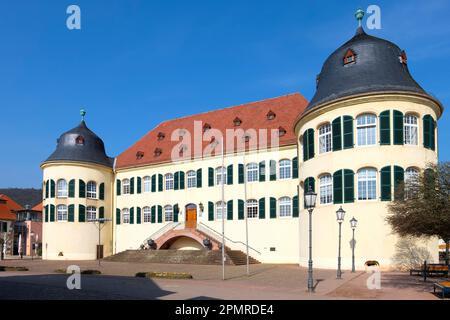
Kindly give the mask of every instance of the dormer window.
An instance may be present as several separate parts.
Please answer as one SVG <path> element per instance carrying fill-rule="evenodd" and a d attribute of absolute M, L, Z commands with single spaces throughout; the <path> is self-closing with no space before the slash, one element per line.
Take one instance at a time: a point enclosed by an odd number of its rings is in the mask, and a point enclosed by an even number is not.
<path fill-rule="evenodd" d="M 160 141 L 164 139 L 165 138 L 165 134 L 163 132 L 159 132 L 157 136 L 158 141 Z"/>
<path fill-rule="evenodd" d="M 207 123 L 205 123 L 203 127 L 203 132 L 205 132 L 211 129 L 211 125 Z"/>
<path fill-rule="evenodd" d="M 155 148 L 154 152 L 154 156 L 157 157 L 161 155 L 162 153 L 162 149 L 160 148 Z"/>
<path fill-rule="evenodd" d="M 399 59 L 400 63 L 404 64 L 402 65 L 407 65 L 407 56 L 405 51 L 403 49 L 400 54 Z"/>
<path fill-rule="evenodd" d="M 248 143 L 250 140 L 250 135 L 245 135 L 244 138 L 245 143 Z"/>
<path fill-rule="evenodd" d="M 144 154 L 145 153 L 141 151 L 137 151 L 136 154 L 136 159 L 139 160 L 143 158 Z"/>
<path fill-rule="evenodd" d="M 357 62 L 356 61 L 356 54 L 352 51 L 354 50 L 349 49 L 346 53 L 343 59 L 344 66 L 345 65 Z"/>
<path fill-rule="evenodd" d="M 236 117 L 233 121 L 234 126 L 240 126 L 242 124 L 242 120 L 240 118 Z"/>
<path fill-rule="evenodd" d="M 80 136 L 77 137 L 75 141 L 77 145 L 84 145 L 85 141 L 84 137 L 80 135 Z"/>
<path fill-rule="evenodd" d="M 287 131 L 283 127 L 279 127 L 278 130 L 278 136 L 281 137 L 285 135 Z"/>
<path fill-rule="evenodd" d="M 316 77 L 316 89 L 318 85 L 320 80 L 320 75 L 319 73 Z"/>
<path fill-rule="evenodd" d="M 267 114 L 266 116 L 267 120 L 271 120 L 275 119 L 276 115 L 271 109 Z"/>

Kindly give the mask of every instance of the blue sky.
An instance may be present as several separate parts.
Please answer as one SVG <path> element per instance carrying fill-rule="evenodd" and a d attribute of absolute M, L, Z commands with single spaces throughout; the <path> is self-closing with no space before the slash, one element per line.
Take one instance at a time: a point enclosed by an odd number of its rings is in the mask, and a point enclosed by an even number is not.
<path fill-rule="evenodd" d="M 54 150 L 57 136 L 78 124 L 80 107 L 87 109 L 87 125 L 104 139 L 109 156 L 116 156 L 160 122 L 168 119 L 247 102 L 298 92 L 311 99 L 315 86 L 315 78 L 327 56 L 354 34 L 356 26 L 354 12 L 359 7 L 366 9 L 371 3 L 381 6 L 382 29 L 367 32 L 390 40 L 407 50 L 409 68 L 416 80 L 429 92 L 438 97 L 445 106 L 450 106 L 450 67 L 450 1 L 336 1 L 192 0 L 102 1 L 98 0 L 44 1 L 1 0 L 0 39 L 0 106 L 1 110 L 0 187 L 40 187 L 42 173 L 38 165 Z M 440 160 L 449 160 L 450 115 L 447 111 L 439 121 Z M 70 31 L 66 27 L 66 9 L 72 3 L 81 7 L 82 29 Z"/>

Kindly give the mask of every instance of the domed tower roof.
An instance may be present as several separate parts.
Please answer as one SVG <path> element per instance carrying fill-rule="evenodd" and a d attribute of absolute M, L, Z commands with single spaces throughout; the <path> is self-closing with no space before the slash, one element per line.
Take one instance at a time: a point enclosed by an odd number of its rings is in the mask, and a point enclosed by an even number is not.
<path fill-rule="evenodd" d="M 320 73 L 317 78 L 317 89 L 305 112 L 325 103 L 347 97 L 370 93 L 395 92 L 409 92 L 426 95 L 425 91 L 413 78 L 408 70 L 406 53 L 393 43 L 389 41 L 366 34 L 361 25 L 362 16 L 359 10 L 356 15 L 360 22 L 355 36 L 348 41 L 330 55 L 325 62 Z"/>
<path fill-rule="evenodd" d="M 103 141 L 93 132 L 87 127 L 84 118 L 85 112 L 82 110 L 83 119 L 78 126 L 62 134 L 58 140 L 57 138 L 57 145 L 56 149 L 43 163 L 43 164 L 54 161 L 71 161 L 92 163 L 112 167 L 113 163 L 113 158 L 107 157 Z"/>

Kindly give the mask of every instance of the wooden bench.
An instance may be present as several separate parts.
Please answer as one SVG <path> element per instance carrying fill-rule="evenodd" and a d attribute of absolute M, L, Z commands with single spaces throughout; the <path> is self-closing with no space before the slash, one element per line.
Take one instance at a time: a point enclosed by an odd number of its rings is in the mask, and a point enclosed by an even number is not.
<path fill-rule="evenodd" d="M 449 272 L 449 266 L 444 265 L 440 264 L 427 264 L 429 265 L 425 265 L 420 269 L 411 269 L 410 271 L 410 275 L 415 275 L 427 277 L 428 276 L 448 276 Z"/>
<path fill-rule="evenodd" d="M 436 293 L 436 290 L 437 288 L 441 290 L 442 298 L 445 298 L 445 295 L 448 293 L 450 293 L 450 281 L 445 281 L 447 282 L 442 282 L 438 283 L 436 282 L 434 283 L 434 287 L 433 292 Z"/>

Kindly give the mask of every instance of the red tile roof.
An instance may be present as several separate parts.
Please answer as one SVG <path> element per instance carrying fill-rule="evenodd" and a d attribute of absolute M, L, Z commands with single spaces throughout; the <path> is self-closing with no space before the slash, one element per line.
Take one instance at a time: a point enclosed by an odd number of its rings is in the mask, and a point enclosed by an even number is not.
<path fill-rule="evenodd" d="M 9 197 L 7 195 L 1 194 L 0 195 L 0 220 L 16 220 L 16 216 L 15 211 L 23 209 L 22 206 L 17 203 Z"/>
<path fill-rule="evenodd" d="M 191 133 L 192 149 L 194 145 L 193 141 L 194 131 L 194 121 L 201 121 L 201 128 L 210 127 L 218 130 L 223 133 L 228 129 L 241 129 L 245 130 L 252 129 L 267 129 L 267 147 L 270 148 L 271 142 L 270 138 L 272 129 L 278 129 L 282 128 L 287 131 L 284 135 L 279 137 L 279 145 L 283 146 L 296 144 L 296 136 L 292 129 L 297 118 L 307 106 L 308 102 L 302 95 L 298 93 L 288 95 L 245 104 L 198 114 L 163 122 L 149 132 L 133 145 L 117 157 L 116 168 L 123 168 L 167 162 L 171 160 L 172 149 L 180 143 L 178 139 L 171 141 L 171 134 L 177 130 L 183 129 Z M 210 141 L 203 141 L 201 151 L 212 142 Z M 234 126 L 234 120 L 237 118 L 243 122 L 238 126 Z M 269 112 L 273 112 L 275 116 L 271 121 L 268 116 Z M 199 154 L 194 150 L 191 151 L 192 157 Z M 158 139 L 161 134 L 165 135 L 162 139 Z M 236 149 L 237 142 L 235 138 L 234 144 Z M 159 157 L 154 155 L 160 151 Z M 225 148 L 228 149 L 228 147 L 225 142 Z"/>
<path fill-rule="evenodd" d="M 40 203 L 36 205 L 31 209 L 34 211 L 38 211 L 42 212 L 43 210 L 43 205 L 41 201 Z"/>

